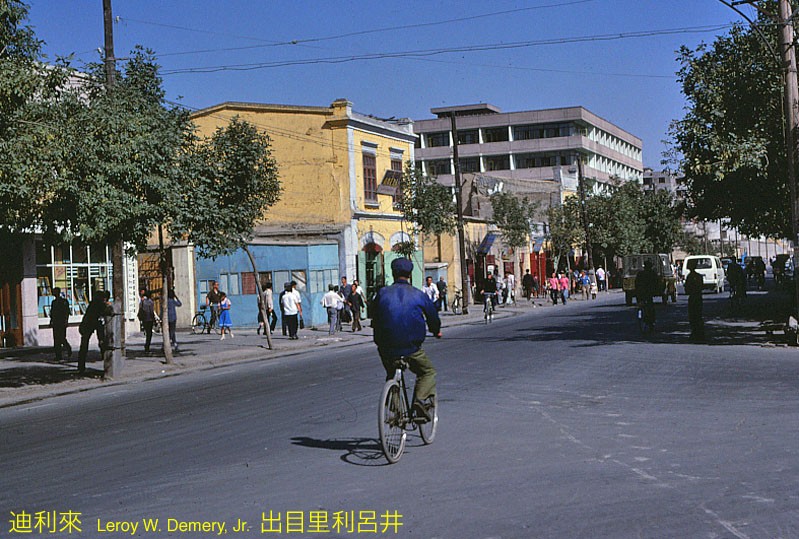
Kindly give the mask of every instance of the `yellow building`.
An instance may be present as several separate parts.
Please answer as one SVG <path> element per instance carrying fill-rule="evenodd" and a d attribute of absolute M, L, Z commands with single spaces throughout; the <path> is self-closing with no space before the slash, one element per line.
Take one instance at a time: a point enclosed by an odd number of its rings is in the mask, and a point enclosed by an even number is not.
<path fill-rule="evenodd" d="M 207 136 L 236 116 L 251 123 L 271 138 L 272 154 L 277 161 L 283 193 L 279 202 L 272 207 L 257 226 L 255 241 L 334 241 L 338 244 L 339 273 L 350 281 L 359 279 L 369 298 L 381 284 L 391 283 L 390 262 L 398 256 L 392 249 L 399 243 L 413 240 L 408 233 L 409 228 L 393 204 L 396 181 L 406 163 L 413 163 L 415 138 L 411 120 L 384 120 L 354 112 L 350 101 L 339 99 L 326 107 L 227 102 L 195 112 L 192 117 L 201 135 Z M 421 287 L 423 262 L 420 250 L 416 252 L 414 284 Z"/>

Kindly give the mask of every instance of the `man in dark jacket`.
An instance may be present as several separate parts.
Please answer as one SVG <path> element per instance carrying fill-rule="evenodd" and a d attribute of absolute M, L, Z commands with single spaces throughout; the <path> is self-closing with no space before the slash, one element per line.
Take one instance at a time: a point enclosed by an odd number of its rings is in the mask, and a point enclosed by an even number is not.
<path fill-rule="evenodd" d="M 400 357 L 405 357 L 410 369 L 417 377 L 413 398 L 413 407 L 417 422 L 425 422 L 431 419 L 424 401 L 435 396 L 435 370 L 431 361 L 422 348 L 426 335 L 426 326 L 437 338 L 441 337 L 440 327 L 441 325 L 435 305 L 422 291 L 413 287 L 409 281 L 413 268 L 412 262 L 407 257 L 393 260 L 391 267 L 395 283 L 390 286 L 382 288 L 378 291 L 373 304 L 372 326 L 374 330 L 374 341 L 377 345 L 381 359 L 389 379 L 393 377 L 396 368 L 394 361 Z"/>
<path fill-rule="evenodd" d="M 72 349 L 66 337 L 67 327 L 70 314 L 70 308 L 69 303 L 61 294 L 61 289 L 56 286 L 53 290 L 54 298 L 50 307 L 50 319 L 53 335 L 55 357 L 56 361 L 62 361 L 62 350 L 65 349 L 68 357 L 71 358 L 72 354 Z"/>

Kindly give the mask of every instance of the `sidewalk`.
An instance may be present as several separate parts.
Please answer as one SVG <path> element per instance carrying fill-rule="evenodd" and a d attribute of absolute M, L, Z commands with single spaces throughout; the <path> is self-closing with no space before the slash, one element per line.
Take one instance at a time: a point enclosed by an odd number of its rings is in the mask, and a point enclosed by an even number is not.
<path fill-rule="evenodd" d="M 281 335 L 279 327 L 273 337 L 273 350 L 269 350 L 265 336 L 256 334 L 255 327 L 236 330 L 233 338 L 220 339 L 219 335 L 196 335 L 186 332 L 178 332 L 179 351 L 174 353 L 173 364 L 166 365 L 161 348 L 161 336 L 154 335 L 151 356 L 143 353 L 144 336 L 140 333 L 129 336 L 126 342 L 126 358 L 122 373 L 112 380 L 103 380 L 103 365 L 94 337 L 90 344 L 86 373 L 78 376 L 76 363 L 79 343 L 71 342 L 74 350 L 71 360 L 60 362 L 54 361 L 52 348 L 37 347 L 0 349 L 0 408 L 38 400 L 54 396 L 175 375 L 243 362 L 265 360 L 293 355 L 324 347 L 336 348 L 373 342 L 368 319 L 362 332 L 353 333 L 345 325 L 345 330 L 332 336 L 328 335 L 327 327 L 317 327 L 299 331 L 299 339 L 293 341 Z M 468 315 L 454 315 L 449 312 L 441 313 L 442 328 L 482 322 L 482 309 L 481 305 L 472 305 Z M 509 306 L 502 306 L 494 312 L 497 319 L 513 316 L 534 309 L 527 301 Z M 539 307 L 551 306 L 543 298 L 535 301 Z"/>

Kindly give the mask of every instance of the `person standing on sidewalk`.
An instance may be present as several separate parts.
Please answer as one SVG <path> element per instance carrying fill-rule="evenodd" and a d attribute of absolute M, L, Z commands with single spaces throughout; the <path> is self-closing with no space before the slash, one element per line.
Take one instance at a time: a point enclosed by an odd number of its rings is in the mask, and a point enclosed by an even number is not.
<path fill-rule="evenodd" d="M 177 351 L 178 347 L 176 339 L 176 327 L 177 317 L 176 308 L 182 306 L 182 303 L 176 295 L 174 289 L 170 289 L 168 292 L 167 313 L 169 337 L 173 351 Z"/>
<path fill-rule="evenodd" d="M 565 306 L 569 297 L 570 289 L 570 280 L 566 273 L 562 273 L 559 280 L 559 287 L 561 295 L 562 304 Z"/>
<path fill-rule="evenodd" d="M 53 332 L 53 336 L 55 359 L 60 362 L 63 358 L 62 353 L 63 349 L 66 349 L 67 356 L 71 359 L 72 353 L 72 348 L 67 340 L 66 335 L 67 328 L 70 312 L 69 302 L 61 295 L 61 289 L 56 286 L 53 290 L 54 298 L 50 307 L 50 322 Z"/>
<path fill-rule="evenodd" d="M 337 287 L 333 284 L 329 284 L 327 293 L 321 298 L 321 305 L 326 309 L 329 326 L 329 335 L 334 335 L 338 329 L 339 319 L 339 306 L 343 301 L 335 289 Z"/>
<path fill-rule="evenodd" d="M 220 311 L 219 318 L 219 325 L 221 333 L 222 334 L 220 340 L 224 340 L 226 330 L 232 339 L 234 337 L 232 330 L 232 320 L 230 312 L 232 306 L 231 301 L 227 297 L 225 292 L 220 292 L 220 300 L 219 307 Z"/>
<path fill-rule="evenodd" d="M 88 347 L 91 336 L 96 333 L 99 347 L 101 352 L 104 350 L 104 326 L 101 325 L 100 318 L 104 316 L 106 310 L 105 293 L 102 291 L 94 291 L 91 299 L 85 313 L 79 326 L 79 332 L 81 336 L 81 341 L 78 359 L 78 372 L 82 374 L 85 370 L 85 365 L 88 352 Z"/>
<path fill-rule="evenodd" d="M 439 275 L 439 280 L 436 284 L 439 294 L 438 304 L 437 306 L 439 312 L 443 311 L 447 311 L 447 291 L 448 287 L 443 275 Z"/>
<path fill-rule="evenodd" d="M 550 297 L 553 303 L 553 305 L 557 305 L 558 301 L 559 292 L 560 286 L 560 281 L 556 273 L 553 272 L 551 277 L 548 280 L 548 285 L 549 289 Z"/>

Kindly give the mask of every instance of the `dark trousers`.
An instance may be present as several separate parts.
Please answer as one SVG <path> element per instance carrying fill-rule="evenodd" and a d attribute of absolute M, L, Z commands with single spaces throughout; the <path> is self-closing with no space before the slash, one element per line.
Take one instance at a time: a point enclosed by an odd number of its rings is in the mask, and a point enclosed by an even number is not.
<path fill-rule="evenodd" d="M 288 331 L 288 321 L 287 316 L 285 313 L 281 312 L 281 320 L 282 332 L 283 336 L 286 336 Z"/>
<path fill-rule="evenodd" d="M 268 316 L 270 320 L 269 327 L 270 325 L 270 332 L 274 332 L 277 322 L 277 316 L 274 310 L 270 310 L 268 314 Z"/>
<path fill-rule="evenodd" d="M 405 357 L 410 369 L 417 377 L 414 389 L 413 401 L 421 401 L 436 394 L 436 371 L 431 361 L 422 348 Z M 396 357 L 386 355 L 380 351 L 381 360 L 386 371 L 386 380 L 393 378 L 396 368 L 395 363 Z"/>
<path fill-rule="evenodd" d="M 702 298 L 701 294 L 694 294 L 689 296 L 688 303 L 688 315 L 691 334 L 690 335 L 692 339 L 704 339 L 703 308 Z"/>
<path fill-rule="evenodd" d="M 177 344 L 176 339 L 176 321 L 170 321 L 168 322 L 169 332 L 169 336 L 170 342 L 173 348 L 176 348 Z"/>
<path fill-rule="evenodd" d="M 290 338 L 294 338 L 297 336 L 299 321 L 299 317 L 298 313 L 293 315 L 284 315 L 284 320 L 287 326 L 288 332 Z"/>
<path fill-rule="evenodd" d="M 62 360 L 62 351 L 66 349 L 67 356 L 72 357 L 72 348 L 66 338 L 67 326 L 66 324 L 58 324 L 52 326 L 53 333 L 53 337 L 55 358 L 58 362 Z"/>
<path fill-rule="evenodd" d="M 145 353 L 149 352 L 152 338 L 153 332 L 154 321 L 142 321 L 142 327 L 145 334 L 145 344 L 144 349 Z"/>
<path fill-rule="evenodd" d="M 553 303 L 553 304 L 557 305 L 558 301 L 559 291 L 556 289 L 550 289 L 550 296 Z"/>
<path fill-rule="evenodd" d="M 79 354 L 78 368 L 79 372 L 84 372 L 86 360 L 88 353 L 89 342 L 93 334 L 97 335 L 98 346 L 101 353 L 104 351 L 104 343 L 105 335 L 104 326 L 96 327 L 97 330 L 81 334 L 81 340 Z"/>

